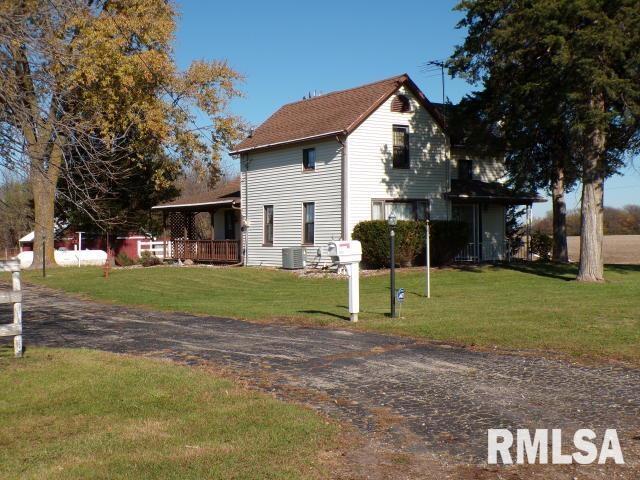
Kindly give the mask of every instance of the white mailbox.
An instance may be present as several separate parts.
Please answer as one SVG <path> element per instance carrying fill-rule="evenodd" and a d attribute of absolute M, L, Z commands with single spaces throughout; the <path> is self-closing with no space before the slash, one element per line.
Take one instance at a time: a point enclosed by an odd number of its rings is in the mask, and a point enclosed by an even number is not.
<path fill-rule="evenodd" d="M 331 241 L 327 246 L 329 255 L 334 263 L 345 267 L 349 277 L 349 309 L 351 321 L 357 322 L 359 310 L 359 263 L 362 257 L 362 250 L 361 243 L 355 239 L 350 241 Z"/>
<path fill-rule="evenodd" d="M 334 263 L 345 265 L 347 264 L 361 261 L 362 251 L 361 243 L 355 239 L 351 241 L 344 241 L 330 242 L 328 245 L 328 253 Z"/>

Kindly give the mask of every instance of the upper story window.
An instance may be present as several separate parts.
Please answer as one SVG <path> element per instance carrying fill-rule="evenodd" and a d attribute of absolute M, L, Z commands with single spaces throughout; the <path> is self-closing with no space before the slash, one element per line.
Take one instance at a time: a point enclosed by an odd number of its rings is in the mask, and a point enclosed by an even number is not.
<path fill-rule="evenodd" d="M 315 236 L 315 203 L 310 202 L 303 204 L 303 243 L 310 245 L 314 244 Z"/>
<path fill-rule="evenodd" d="M 410 167 L 409 148 L 409 130 L 408 126 L 393 125 L 393 168 L 400 169 L 407 169 Z"/>
<path fill-rule="evenodd" d="M 303 170 L 315 170 L 316 160 L 316 152 L 315 148 L 310 148 L 306 149 L 303 149 Z"/>
<path fill-rule="evenodd" d="M 458 160 L 458 179 L 463 180 L 472 180 L 473 174 L 473 164 L 472 160 Z"/>
<path fill-rule="evenodd" d="M 263 243 L 266 245 L 273 245 L 273 239 L 273 205 L 265 205 L 264 208 L 263 221 L 264 225 L 263 226 L 264 232 Z"/>
<path fill-rule="evenodd" d="M 391 103 L 391 111 L 399 113 L 406 113 L 411 111 L 411 105 L 408 97 L 404 95 L 400 94 L 394 97 Z"/>

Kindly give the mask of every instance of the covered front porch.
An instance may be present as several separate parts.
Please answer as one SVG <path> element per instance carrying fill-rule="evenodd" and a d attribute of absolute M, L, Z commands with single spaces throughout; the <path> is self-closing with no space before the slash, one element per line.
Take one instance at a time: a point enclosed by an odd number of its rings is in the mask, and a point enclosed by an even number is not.
<path fill-rule="evenodd" d="M 530 247 L 531 229 L 531 207 L 533 203 L 546 201 L 537 195 L 517 192 L 500 184 L 484 182 L 477 180 L 452 180 L 452 189 L 446 196 L 452 203 L 452 219 L 467 223 L 470 227 L 469 239 L 467 245 L 456 257 L 455 261 L 477 263 L 485 261 L 509 261 L 513 259 L 528 260 L 532 259 Z M 521 205 L 525 207 L 525 218 L 521 242 L 514 242 L 509 238 L 507 230 L 507 211 L 509 206 Z"/>
<path fill-rule="evenodd" d="M 161 246 L 156 246 L 157 255 L 167 260 L 182 261 L 189 260 L 195 262 L 233 264 L 242 262 L 240 201 L 239 182 L 237 178 L 211 192 L 181 197 L 176 200 L 155 206 L 151 210 L 161 213 L 164 233 Z"/>

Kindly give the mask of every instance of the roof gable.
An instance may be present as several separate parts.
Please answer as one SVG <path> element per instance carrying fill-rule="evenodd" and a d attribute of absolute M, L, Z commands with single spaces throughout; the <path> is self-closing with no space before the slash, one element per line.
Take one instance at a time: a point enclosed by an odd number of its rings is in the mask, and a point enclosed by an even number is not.
<path fill-rule="evenodd" d="M 362 86 L 335 92 L 284 105 L 256 129 L 251 136 L 242 141 L 232 153 L 236 154 L 251 150 L 335 135 L 349 134 L 404 84 L 430 113 L 442 128 L 441 116 L 407 75 L 404 74 Z"/>

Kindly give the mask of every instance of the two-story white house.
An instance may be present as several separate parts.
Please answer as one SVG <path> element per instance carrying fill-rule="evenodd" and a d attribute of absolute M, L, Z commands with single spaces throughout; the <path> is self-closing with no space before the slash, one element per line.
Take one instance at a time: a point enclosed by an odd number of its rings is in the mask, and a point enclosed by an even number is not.
<path fill-rule="evenodd" d="M 354 226 L 363 220 L 386 219 L 392 211 L 400 219 L 423 219 L 429 210 L 432 219 L 456 219 L 469 222 L 472 231 L 467 251 L 460 253 L 467 259 L 476 261 L 502 259 L 505 254 L 505 207 L 510 204 L 532 204 L 538 197 L 518 196 L 501 184 L 504 174 L 502 159 L 475 158 L 467 154 L 463 146 L 453 144 L 447 132 L 439 106 L 431 103 L 406 74 L 358 87 L 317 96 L 284 105 L 241 142 L 232 153 L 240 159 L 241 170 L 240 193 L 244 226 L 242 239 L 245 265 L 282 266 L 282 248 L 305 246 L 307 265 L 330 263 L 325 247 L 330 240 L 350 239 Z"/>

